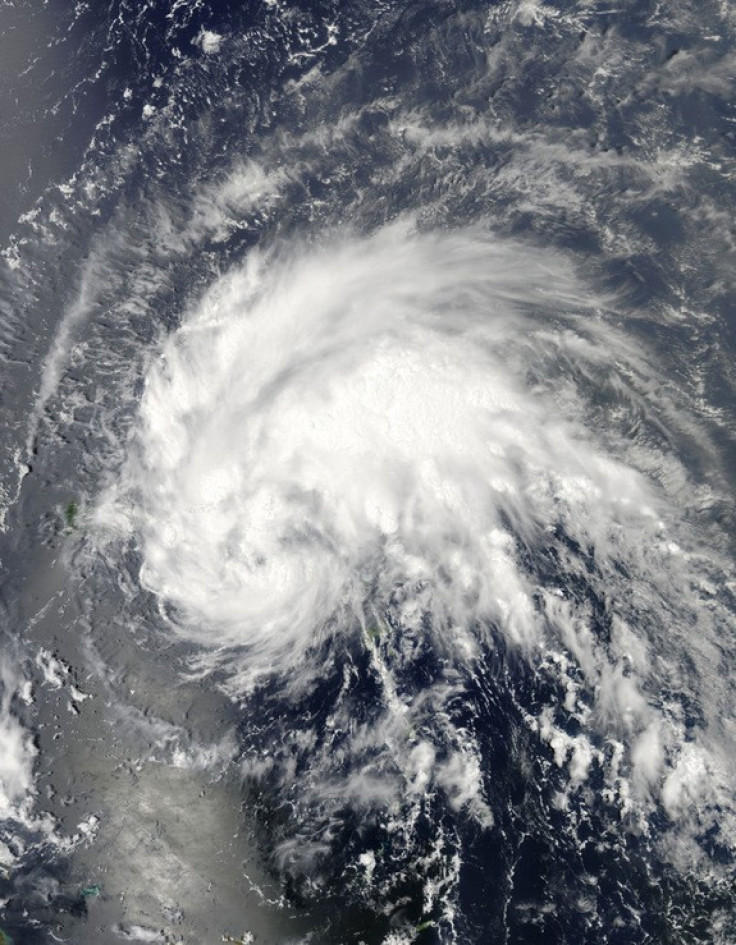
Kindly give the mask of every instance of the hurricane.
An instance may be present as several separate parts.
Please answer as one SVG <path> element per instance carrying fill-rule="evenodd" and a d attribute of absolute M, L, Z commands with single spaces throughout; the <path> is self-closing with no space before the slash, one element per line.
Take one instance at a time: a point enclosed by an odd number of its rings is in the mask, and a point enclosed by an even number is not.
<path fill-rule="evenodd" d="M 600 318 L 555 271 L 556 260 L 494 243 L 481 232 L 420 236 L 395 225 L 386 232 L 311 253 L 284 247 L 270 258 L 250 257 L 245 270 L 226 276 L 194 307 L 148 373 L 130 459 L 125 467 L 118 507 L 143 552 L 141 582 L 181 612 L 183 626 L 216 647 L 244 646 L 249 667 L 269 671 L 300 657 L 334 616 L 364 624 L 372 601 L 387 604 L 394 589 L 415 587 L 417 614 L 426 607 L 445 636 L 480 619 L 499 621 L 509 642 L 528 648 L 539 641 L 530 590 L 511 552 L 518 541 L 533 547 L 560 528 L 579 544 L 609 546 L 615 532 L 640 531 L 666 549 L 667 538 L 645 479 L 606 455 L 578 422 L 586 396 L 568 376 L 550 380 L 548 362 L 564 355 L 584 373 L 600 372 Z M 552 313 L 557 329 L 538 321 Z"/>
<path fill-rule="evenodd" d="M 447 809 L 455 827 L 494 833 L 499 788 L 480 733 L 498 722 L 474 688 L 511 701 L 530 743 L 553 751 L 545 816 L 568 818 L 574 799 L 596 790 L 606 799 L 607 816 L 628 819 L 634 836 L 647 837 L 657 816 L 666 818 L 662 856 L 676 860 L 696 850 L 703 817 L 731 832 L 727 785 L 733 775 L 712 735 L 729 694 L 715 687 L 706 705 L 708 734 L 692 741 L 684 724 L 683 699 L 700 690 L 716 654 L 719 614 L 699 615 L 691 602 L 719 566 L 683 521 L 680 505 L 687 477 L 663 448 L 629 432 L 657 368 L 612 325 L 611 299 L 596 298 L 557 257 L 495 238 L 481 229 L 425 233 L 403 219 L 366 237 L 343 233 L 318 246 L 279 244 L 217 280 L 191 307 L 148 369 L 126 461 L 95 514 L 101 541 L 132 544 L 141 558 L 139 583 L 153 594 L 171 631 L 194 643 L 197 671 L 218 671 L 227 693 L 255 701 L 265 685 L 294 707 L 317 691 L 331 714 L 319 724 L 305 724 L 298 709 L 280 736 L 297 755 L 242 760 L 244 779 L 292 795 L 298 782 L 300 817 L 277 837 L 271 856 L 296 885 L 333 882 L 334 837 L 345 830 L 347 802 L 379 833 L 401 811 L 401 832 L 430 805 Z M 423 882 L 424 920 L 451 931 L 462 873 L 439 853 Z M 358 852 L 378 889 L 394 882 L 395 860 L 367 846 Z M 690 641 L 694 625 L 705 641 L 697 658 Z M 401 857 L 414 848 L 414 838 L 402 836 Z M 470 733 L 460 718 L 473 707 Z M 340 666 L 340 686 L 329 680 Z"/>
<path fill-rule="evenodd" d="M 36 945 L 54 942 L 262 942 L 268 945 L 576 945 L 732 942 L 735 936 L 736 768 L 734 501 L 732 14 L 722 5 L 517 2 L 320 4 L 110 3 L 96 9 L 0 10 L 0 29 L 15 42 L 6 67 L 15 140 L 5 164 L 9 198 L 0 215 L 0 475 L 3 653 L 0 662 L 0 941 Z"/>

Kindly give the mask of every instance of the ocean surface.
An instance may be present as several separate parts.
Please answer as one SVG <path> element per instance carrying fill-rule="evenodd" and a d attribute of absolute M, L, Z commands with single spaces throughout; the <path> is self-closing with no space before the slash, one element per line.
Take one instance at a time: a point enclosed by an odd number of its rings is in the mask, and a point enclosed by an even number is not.
<path fill-rule="evenodd" d="M 716 0 L 603 0 L 490 2 L 110 0 L 101 3 L 0 0 L 0 613 L 0 942 L 322 945 L 651 945 L 736 942 L 736 206 L 736 7 Z"/>

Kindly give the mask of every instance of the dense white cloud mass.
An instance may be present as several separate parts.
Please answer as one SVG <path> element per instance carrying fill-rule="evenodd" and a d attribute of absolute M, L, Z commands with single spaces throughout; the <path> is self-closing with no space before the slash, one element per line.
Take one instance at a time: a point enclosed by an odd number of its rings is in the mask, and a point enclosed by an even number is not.
<path fill-rule="evenodd" d="M 709 758 L 723 755 L 720 734 L 712 727 L 695 751 L 684 751 L 685 727 L 680 705 L 662 694 L 696 686 L 698 661 L 713 663 L 712 613 L 687 604 L 701 578 L 672 498 L 687 491 L 687 479 L 657 447 L 628 436 L 619 414 L 637 409 L 636 377 L 648 384 L 655 372 L 607 320 L 604 301 L 587 296 L 558 257 L 494 239 L 479 229 L 421 234 L 405 219 L 364 238 L 347 235 L 316 247 L 287 245 L 251 254 L 244 266 L 220 278 L 188 312 L 148 372 L 135 433 L 121 474 L 97 509 L 101 530 L 130 538 L 142 554 L 141 583 L 164 603 L 173 628 L 200 647 L 202 666 L 225 668 L 232 693 L 241 693 L 273 673 L 297 689 L 325 672 L 309 651 L 335 634 L 362 635 L 383 691 L 383 713 L 370 724 L 334 717 L 352 732 L 347 754 L 320 748 L 299 790 L 318 806 L 419 804 L 426 793 L 440 791 L 451 808 L 488 827 L 493 821 L 477 746 L 441 719 L 500 639 L 535 672 L 554 673 L 565 694 L 562 704 L 543 704 L 525 721 L 568 777 L 557 802 L 561 810 L 595 770 L 603 774 L 606 797 L 643 828 L 653 804 L 673 819 L 707 822 L 727 794 L 728 772 Z M 445 678 L 411 694 L 406 688 L 406 669 L 426 645 L 446 662 Z M 283 866 L 326 855 L 325 841 L 285 840 L 275 854 Z M 689 832 L 672 846 L 672 856 L 692 855 Z M 715 716 L 722 697 L 716 685 L 703 702 Z M 250 759 L 244 774 L 261 777 L 264 762 Z M 351 777 L 342 780 L 335 766 L 350 757 Z M 703 626 L 699 654 L 692 645 L 692 626 Z M 594 597 L 606 610 L 604 626 L 592 611 Z M 434 718 L 431 738 L 415 733 Z"/>
<path fill-rule="evenodd" d="M 21 673 L 18 666 L 6 654 L 0 663 L 0 875 L 7 877 L 29 852 L 46 845 L 59 844 L 71 848 L 80 837 L 62 839 L 57 832 L 55 821 L 49 814 L 37 810 L 37 788 L 35 774 L 38 751 L 32 734 L 21 722 L 17 714 L 18 705 L 31 703 L 33 699 L 31 683 Z"/>
<path fill-rule="evenodd" d="M 142 940 L 381 943 L 736 941 L 736 748 L 734 248 L 728 81 L 733 72 L 732 17 L 720 3 L 541 3 L 377 3 L 133 4 L 113 0 L 31 18 L 40 35 L 18 80 L 39 93 L 26 130 L 65 154 L 62 163 L 17 151 L 17 232 L 0 251 L 0 556 L 6 647 L 0 666 L 0 894 L 2 930 L 15 941 L 57 938 L 85 945 L 101 935 Z"/>
<path fill-rule="evenodd" d="M 22 726 L 11 710 L 11 702 L 19 688 L 17 676 L 6 661 L 0 664 L 0 681 L 2 685 L 2 698 L 0 702 L 0 743 L 3 761 L 0 777 L 0 818 L 4 819 L 17 816 L 17 810 L 25 808 L 27 799 L 34 793 L 33 763 L 36 752 L 30 735 Z"/>
<path fill-rule="evenodd" d="M 140 537 L 144 560 L 142 583 L 178 608 L 183 627 L 213 645 L 247 645 L 253 669 L 272 670 L 299 657 L 335 613 L 351 611 L 361 620 L 367 600 L 384 599 L 398 586 L 413 585 L 415 601 L 445 630 L 477 620 L 495 620 L 513 643 L 529 646 L 538 642 L 539 628 L 530 588 L 514 557 L 517 540 L 537 542 L 546 530 L 562 524 L 570 536 L 604 551 L 618 530 L 650 531 L 655 527 L 654 498 L 645 479 L 599 450 L 576 415 L 576 406 L 535 387 L 525 375 L 562 345 L 583 363 L 598 355 L 591 340 L 569 338 L 568 319 L 584 310 L 572 280 L 557 270 L 560 261 L 514 246 L 500 246 L 479 231 L 422 237 L 397 224 L 371 239 L 350 239 L 327 249 L 254 255 L 244 269 L 220 280 L 167 343 L 159 363 L 150 371 L 141 408 L 139 437 L 121 488 L 136 499 L 126 512 Z"/>

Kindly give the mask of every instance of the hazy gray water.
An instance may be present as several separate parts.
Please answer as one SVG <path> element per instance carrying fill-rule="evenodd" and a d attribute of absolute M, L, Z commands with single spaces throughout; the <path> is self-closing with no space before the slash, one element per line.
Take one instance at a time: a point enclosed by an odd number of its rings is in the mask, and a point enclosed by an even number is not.
<path fill-rule="evenodd" d="M 200 940 L 251 931 L 264 941 L 438 941 L 729 941 L 733 863 L 733 194 L 733 21 L 728 7 L 653 4 L 622 9 L 528 3 L 300 8 L 278 3 L 231 11 L 215 6 L 1 9 L 3 160 L 3 473 L 7 515 L 1 558 L 6 622 L 4 833 L 9 846 L 5 928 L 19 941 Z"/>

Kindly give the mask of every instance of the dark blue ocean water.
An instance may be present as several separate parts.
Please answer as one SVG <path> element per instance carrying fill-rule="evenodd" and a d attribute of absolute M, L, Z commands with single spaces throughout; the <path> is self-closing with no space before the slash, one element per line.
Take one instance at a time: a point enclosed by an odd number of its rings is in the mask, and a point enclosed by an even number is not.
<path fill-rule="evenodd" d="M 0 9 L 0 163 L 6 195 L 0 208 L 1 477 L 5 528 L 0 541 L 4 638 L 0 773 L 2 927 L 15 943 L 235 941 L 342 943 L 599 943 L 728 942 L 734 939 L 733 653 L 734 581 L 734 15 L 728 4 L 676 2 L 330 3 L 166 3 L 8 4 Z M 540 541 L 511 501 L 499 500 L 498 527 L 513 535 L 513 559 L 547 634 L 531 656 L 514 642 L 510 618 L 472 613 L 463 627 L 478 649 L 466 662 L 436 608 L 410 623 L 407 601 L 460 580 L 440 554 L 426 585 L 402 574 L 386 592 L 384 558 L 367 566 L 362 620 L 336 613 L 311 629 L 314 644 L 264 670 L 247 646 L 207 646 L 182 631 L 181 601 L 145 581 L 147 529 L 162 528 L 144 490 L 157 468 L 136 480 L 130 529 L 111 546 L 98 538 L 96 510 L 147 441 L 139 409 L 169 338 L 203 309 L 208 290 L 261 253 L 266 273 L 252 307 L 300 282 L 299 254 L 334 252 L 336 285 L 356 269 L 361 332 L 371 318 L 369 269 L 397 307 L 432 306 L 424 288 L 449 259 L 464 274 L 462 248 L 441 239 L 460 232 L 517 248 L 517 330 L 480 342 L 539 404 L 544 428 L 518 420 L 520 446 L 508 446 L 506 471 L 537 501 L 529 458 L 558 415 L 578 426 L 568 449 L 585 473 L 584 441 L 651 484 L 673 545 L 665 554 L 644 526 L 623 518 L 607 558 L 592 529 L 611 494 L 578 503 L 561 489 L 550 502 L 572 505 Z M 281 543 L 285 549 L 330 545 L 311 531 L 325 497 L 305 486 L 298 499 L 307 519 Z M 370 241 L 384 238 L 397 254 L 417 236 L 398 295 L 385 290 L 387 263 Z M 549 601 L 558 591 L 589 635 L 556 639 Z M 460 338 L 477 295 L 460 278 L 445 336 Z M 268 361 L 267 315 L 261 333 L 239 352 L 244 378 Z M 190 375 L 202 390 L 215 374 L 206 336 Z M 264 402 L 311 361 L 296 356 L 261 392 Z M 554 300 L 563 267 L 576 274 L 565 311 Z M 414 381 L 418 394 L 444 362 L 427 359 Z M 548 306 L 534 253 L 550 253 Z M 171 416 L 188 396 L 173 365 Z M 364 415 L 349 421 L 379 455 Z M 196 428 L 202 437 L 222 420 L 215 411 Z M 343 337 L 318 352 L 331 367 Z M 223 439 L 244 438 L 245 414 Z M 375 349 L 350 339 L 351 358 Z M 525 265 L 536 295 L 523 298 Z M 498 570 L 501 598 L 513 578 Z M 441 249 L 421 250 L 424 235 Z"/>

